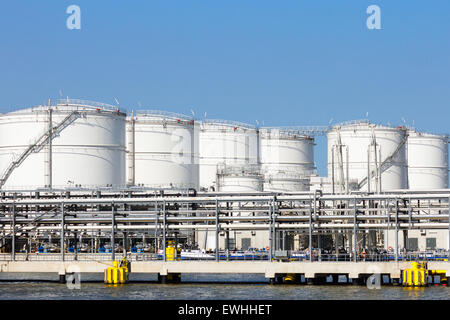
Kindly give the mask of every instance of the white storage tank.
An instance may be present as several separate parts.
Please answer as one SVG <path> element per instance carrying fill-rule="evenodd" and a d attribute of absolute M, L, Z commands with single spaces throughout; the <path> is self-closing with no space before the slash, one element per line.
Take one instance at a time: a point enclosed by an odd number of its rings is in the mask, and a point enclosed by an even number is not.
<path fill-rule="evenodd" d="M 225 164 L 219 164 L 217 167 L 217 184 L 219 192 L 256 192 L 263 191 L 263 177 L 260 173 L 260 170 L 258 165 L 229 166 Z"/>
<path fill-rule="evenodd" d="M 214 189 L 217 190 L 216 182 L 217 164 L 222 163 L 229 165 L 250 165 L 258 163 L 258 137 L 256 128 L 250 125 L 237 122 L 222 120 L 208 120 L 202 122 L 199 134 L 199 178 L 200 188 L 210 190 Z"/>
<path fill-rule="evenodd" d="M 198 154 L 197 150 L 198 126 L 194 119 L 184 115 L 155 110 L 139 111 L 136 115 L 127 118 L 127 184 L 134 185 L 161 188 L 198 188 Z"/>
<path fill-rule="evenodd" d="M 448 136 L 431 134 L 418 132 L 410 129 L 407 144 L 408 177 L 409 189 L 414 190 L 448 189 Z"/>
<path fill-rule="evenodd" d="M 360 191 L 368 191 L 368 181 L 370 181 L 370 192 L 398 189 L 407 189 L 406 142 L 407 136 L 405 127 L 391 127 L 372 124 L 368 121 L 354 121 L 334 126 L 328 133 L 328 176 L 335 182 L 335 192 L 340 192 L 345 191 L 345 186 L 350 180 L 357 179 Z M 366 179 L 370 171 L 371 179 Z"/>
<path fill-rule="evenodd" d="M 279 173 L 291 172 L 298 175 L 309 176 L 314 172 L 314 138 L 309 136 L 304 135 L 294 129 L 286 128 L 259 128 L 260 150 L 260 162 L 263 173 Z"/>
<path fill-rule="evenodd" d="M 314 138 L 303 134 L 293 128 L 260 128 L 259 131 L 261 170 L 265 177 L 264 190 L 277 192 L 288 191 L 294 192 L 297 191 L 308 191 L 310 187 L 310 177 L 314 170 Z"/>
<path fill-rule="evenodd" d="M 40 188 L 95 187 L 108 186 L 117 187 L 125 185 L 125 114 L 116 107 L 100 103 L 73 99 L 51 100 L 48 106 L 40 106 L 7 113 L 0 116 L 0 169 L 2 189 L 31 189 Z"/>

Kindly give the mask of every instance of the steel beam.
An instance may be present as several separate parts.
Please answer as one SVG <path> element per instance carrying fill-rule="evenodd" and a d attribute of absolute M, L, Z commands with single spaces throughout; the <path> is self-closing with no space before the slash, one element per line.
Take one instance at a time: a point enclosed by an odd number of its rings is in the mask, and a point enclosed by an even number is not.
<path fill-rule="evenodd" d="M 111 210 L 111 258 L 114 262 L 115 258 L 115 206 L 113 201 L 111 204 L 112 209 Z"/>
<path fill-rule="evenodd" d="M 215 217 L 216 218 L 215 225 L 215 240 L 216 244 L 215 253 L 215 258 L 218 263 L 220 259 L 219 252 L 219 213 L 218 202 L 216 199 Z"/>
<path fill-rule="evenodd" d="M 61 229 L 60 233 L 61 233 L 60 237 L 61 259 L 63 262 L 65 259 L 65 224 L 64 217 L 65 219 L 64 209 L 64 205 L 62 202 L 60 212 L 61 210 Z"/>
<path fill-rule="evenodd" d="M 16 220 L 15 205 L 13 205 L 11 210 L 12 218 L 12 224 L 11 229 L 12 239 L 11 258 L 12 261 L 15 261 L 15 251 L 16 233 Z"/>

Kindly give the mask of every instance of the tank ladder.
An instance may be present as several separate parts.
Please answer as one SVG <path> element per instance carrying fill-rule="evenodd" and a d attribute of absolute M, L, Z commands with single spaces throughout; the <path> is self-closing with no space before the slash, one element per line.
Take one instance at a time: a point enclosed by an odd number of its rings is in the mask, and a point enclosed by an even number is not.
<path fill-rule="evenodd" d="M 48 143 L 49 139 L 52 139 L 60 134 L 60 132 L 77 119 L 81 114 L 77 111 L 73 111 L 59 123 L 55 126 L 47 130 L 33 143 L 27 147 L 17 160 L 13 160 L 3 174 L 0 180 L 0 189 L 5 184 L 7 180 L 14 170 L 15 168 L 19 167 L 28 156 L 32 153 L 37 153 Z"/>
<path fill-rule="evenodd" d="M 344 168 L 343 154 L 342 149 L 344 145 L 342 143 L 340 131 L 340 127 L 337 131 L 337 152 L 339 171 L 339 175 L 338 184 L 341 188 L 341 192 L 345 190 L 347 192 L 345 183 Z M 348 158 L 347 161 L 348 163 Z"/>

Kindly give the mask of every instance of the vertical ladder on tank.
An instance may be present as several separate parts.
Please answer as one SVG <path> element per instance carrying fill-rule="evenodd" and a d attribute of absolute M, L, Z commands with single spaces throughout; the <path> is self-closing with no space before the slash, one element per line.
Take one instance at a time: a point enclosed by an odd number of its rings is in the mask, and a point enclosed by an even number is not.
<path fill-rule="evenodd" d="M 339 174 L 339 178 L 338 183 L 340 187 L 342 192 L 346 189 L 345 185 L 344 166 L 343 159 L 342 146 L 343 148 L 340 132 L 340 127 L 337 131 L 337 152 L 338 160 Z M 348 163 L 348 158 L 347 161 Z"/>
<path fill-rule="evenodd" d="M 377 174 L 376 170 L 372 170 L 370 174 L 370 178 L 374 177 L 375 174 L 380 175 L 390 167 L 392 166 L 392 161 L 394 158 L 405 144 L 407 141 L 409 134 L 407 133 L 406 132 L 402 140 L 392 154 L 385 159 L 380 165 L 378 169 L 379 171 Z M 366 177 L 359 183 L 358 188 L 361 189 L 368 181 L 368 177 Z"/>
<path fill-rule="evenodd" d="M 45 146 L 49 139 L 53 139 L 57 135 L 80 116 L 80 113 L 77 111 L 73 111 L 59 123 L 54 127 L 47 130 L 33 143 L 27 147 L 17 160 L 13 160 L 3 174 L 0 180 L 0 188 L 5 184 L 7 180 L 14 170 L 15 168 L 19 167 L 28 156 L 32 153 L 37 153 Z"/>

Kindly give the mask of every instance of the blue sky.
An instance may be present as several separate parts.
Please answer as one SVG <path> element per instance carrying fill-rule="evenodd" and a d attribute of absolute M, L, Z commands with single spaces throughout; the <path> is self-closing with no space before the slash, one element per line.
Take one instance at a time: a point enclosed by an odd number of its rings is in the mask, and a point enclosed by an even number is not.
<path fill-rule="evenodd" d="M 206 111 L 208 118 L 222 118 L 255 124 L 255 119 L 267 126 L 288 125 L 322 125 L 366 117 L 367 111 L 372 122 L 402 124 L 402 116 L 407 123 L 423 130 L 439 133 L 450 132 L 448 122 L 450 118 L 450 4 L 449 0 L 417 1 L 344 0 L 272 1 L 261 0 L 173 1 L 58 1 L 54 0 L 28 1 L 2 1 L 0 8 L 0 113 L 45 102 L 49 98 L 58 98 L 61 90 L 64 96 L 94 100 L 113 104 L 115 96 L 123 109 L 139 109 L 138 105 L 188 114 L 192 108 L 200 119 Z M 366 28 L 367 8 L 371 3 L 381 7 L 381 30 L 370 30 Z M 81 7 L 81 30 L 66 29 L 67 8 L 71 3 Z M 321 174 L 326 174 L 326 148 L 323 139 L 317 139 L 316 161 Z"/>

